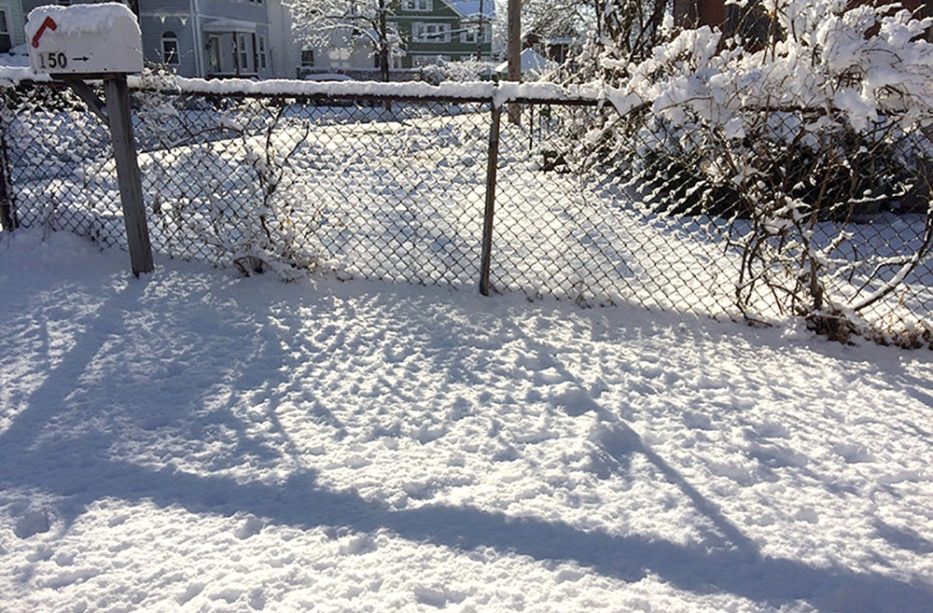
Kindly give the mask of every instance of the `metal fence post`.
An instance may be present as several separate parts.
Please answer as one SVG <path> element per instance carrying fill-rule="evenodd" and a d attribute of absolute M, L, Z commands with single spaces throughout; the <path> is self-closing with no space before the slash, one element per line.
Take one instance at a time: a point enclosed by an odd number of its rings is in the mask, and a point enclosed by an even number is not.
<path fill-rule="evenodd" d="M 507 0 L 507 44 L 508 66 L 508 80 L 516 83 L 521 81 L 523 71 L 521 65 L 522 60 L 521 55 L 522 51 L 521 12 L 522 0 Z M 516 103 L 511 103 L 508 108 L 509 123 L 518 126 L 521 122 L 521 107 Z"/>
<path fill-rule="evenodd" d="M 0 226 L 5 231 L 10 232 L 16 229 L 18 225 L 10 194 L 11 193 L 9 181 L 7 176 L 6 149 L 5 141 L 0 144 Z"/>
<path fill-rule="evenodd" d="M 126 232 L 133 274 L 137 276 L 142 273 L 152 272 L 154 268 L 141 183 L 141 179 L 133 130 L 128 87 L 126 77 L 122 75 L 104 80 L 107 111 L 116 165 Z"/>
<path fill-rule="evenodd" d="M 489 142 L 484 219 L 482 242 L 482 251 L 479 288 L 482 295 L 488 296 L 490 288 L 491 255 L 493 238 L 493 223 L 495 204 L 501 118 L 501 107 L 493 105 Z"/>
<path fill-rule="evenodd" d="M 7 172 L 9 168 L 7 153 L 7 128 L 6 121 L 0 124 L 0 226 L 4 231 L 11 232 L 18 227 L 18 222 L 13 204 L 12 192 L 10 180 Z M 4 92 L 4 105 L 6 102 L 6 92 Z"/>

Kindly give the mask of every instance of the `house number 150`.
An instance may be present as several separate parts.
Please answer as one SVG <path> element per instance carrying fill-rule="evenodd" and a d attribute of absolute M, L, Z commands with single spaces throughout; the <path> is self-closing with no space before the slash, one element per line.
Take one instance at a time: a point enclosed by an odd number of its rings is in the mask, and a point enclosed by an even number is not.
<path fill-rule="evenodd" d="M 67 66 L 67 58 L 65 54 L 61 52 L 43 52 L 39 54 L 40 65 L 41 69 L 65 69 Z"/>

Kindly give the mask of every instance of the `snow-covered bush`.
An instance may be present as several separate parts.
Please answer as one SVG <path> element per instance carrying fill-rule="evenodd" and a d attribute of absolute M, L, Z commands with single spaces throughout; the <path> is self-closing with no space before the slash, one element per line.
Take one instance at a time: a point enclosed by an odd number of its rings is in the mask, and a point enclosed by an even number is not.
<path fill-rule="evenodd" d="M 860 327 L 861 313 L 894 291 L 929 252 L 933 238 L 929 200 L 933 137 L 933 47 L 923 36 L 932 19 L 919 19 L 897 7 L 848 6 L 846 0 L 766 0 L 762 3 L 774 20 L 767 39 L 744 40 L 707 27 L 675 33 L 641 62 L 624 61 L 631 46 L 628 36 L 614 46 L 604 41 L 598 64 L 604 81 L 615 84 L 609 97 L 620 114 L 611 123 L 591 131 L 586 142 L 603 154 L 612 149 L 652 180 L 692 178 L 691 211 L 711 215 L 730 214 L 732 246 L 742 252 L 742 265 L 735 292 L 737 305 L 745 311 L 765 287 L 781 308 L 806 317 L 817 329 L 843 338 Z M 865 253 L 852 227 L 870 215 L 916 213 L 909 221 L 914 238 L 899 253 Z"/>
<path fill-rule="evenodd" d="M 494 66 L 489 62 L 474 60 L 461 60 L 457 61 L 441 61 L 436 64 L 421 67 L 419 71 L 419 79 L 436 85 L 446 81 L 465 82 L 473 82 L 487 80 L 491 80 L 495 72 Z"/>
<path fill-rule="evenodd" d="M 153 186 L 150 208 L 154 217 L 150 224 L 158 242 L 176 256 L 208 255 L 210 260 L 223 264 L 233 264 L 245 274 L 270 270 L 288 281 L 318 266 L 316 256 L 309 251 L 310 239 L 319 217 L 314 201 L 305 194 L 297 179 L 310 169 L 292 159 L 300 149 L 307 161 L 315 158 L 307 143 L 312 124 L 290 115 L 288 98 L 248 99 L 176 96 L 141 90 L 137 93 L 139 125 L 137 134 L 144 148 L 139 157 L 145 181 Z"/>

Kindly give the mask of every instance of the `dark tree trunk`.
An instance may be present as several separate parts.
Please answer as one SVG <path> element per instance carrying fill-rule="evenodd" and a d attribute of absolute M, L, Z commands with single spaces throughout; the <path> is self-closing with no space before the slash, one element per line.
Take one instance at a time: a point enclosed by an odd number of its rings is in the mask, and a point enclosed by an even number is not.
<path fill-rule="evenodd" d="M 379 47 L 378 51 L 379 57 L 379 64 L 381 80 L 386 83 L 390 80 L 389 65 L 389 49 L 386 0 L 380 0 L 379 5 Z"/>

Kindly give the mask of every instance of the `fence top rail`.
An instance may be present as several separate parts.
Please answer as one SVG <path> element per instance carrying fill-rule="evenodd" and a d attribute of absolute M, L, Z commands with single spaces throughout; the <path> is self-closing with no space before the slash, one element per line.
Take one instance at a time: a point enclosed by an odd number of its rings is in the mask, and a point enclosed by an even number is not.
<path fill-rule="evenodd" d="M 604 89 L 594 85 L 570 86 L 566 87 L 551 83 L 477 82 L 447 82 L 437 85 L 421 82 L 394 82 L 352 81 L 323 82 L 277 79 L 256 81 L 245 79 L 222 79 L 210 80 L 147 75 L 129 78 L 129 85 L 133 90 L 180 94 L 211 95 L 227 97 L 335 99 L 371 99 L 428 102 L 432 101 L 490 103 L 497 105 L 512 103 L 593 106 L 605 101 Z M 36 74 L 30 68 L 0 67 L 0 88 L 17 86 L 23 84 L 55 84 L 48 76 Z"/>

